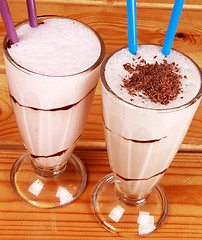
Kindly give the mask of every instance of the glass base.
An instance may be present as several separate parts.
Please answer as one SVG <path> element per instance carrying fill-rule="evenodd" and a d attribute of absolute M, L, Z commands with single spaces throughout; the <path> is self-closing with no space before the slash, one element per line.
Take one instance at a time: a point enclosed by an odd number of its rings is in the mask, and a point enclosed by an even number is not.
<path fill-rule="evenodd" d="M 61 172 L 51 177 L 43 176 L 36 173 L 37 172 L 35 168 L 32 164 L 31 158 L 28 152 L 25 152 L 15 163 L 12 169 L 10 178 L 12 187 L 17 196 L 23 201 L 33 206 L 41 208 L 53 208 L 62 206 L 68 204 L 72 202 L 79 197 L 85 188 L 87 179 L 87 174 L 84 166 L 80 159 L 76 155 L 72 154 L 66 164 L 61 171 Z"/>
<path fill-rule="evenodd" d="M 92 205 L 95 215 L 102 226 L 113 233 L 126 237 L 135 237 L 147 235 L 157 229 L 165 220 L 168 214 L 168 202 L 167 197 L 162 187 L 158 185 L 154 188 L 148 198 L 142 201 L 135 201 L 133 204 L 130 198 L 127 204 L 126 198 L 122 199 L 118 193 L 115 184 L 115 180 L 112 174 L 107 174 L 98 184 L 94 190 L 92 197 Z"/>

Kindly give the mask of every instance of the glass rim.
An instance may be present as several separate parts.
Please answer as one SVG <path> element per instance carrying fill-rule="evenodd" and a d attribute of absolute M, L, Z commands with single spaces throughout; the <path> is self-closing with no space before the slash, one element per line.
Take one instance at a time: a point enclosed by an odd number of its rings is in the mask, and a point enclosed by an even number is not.
<path fill-rule="evenodd" d="M 202 72 L 200 68 L 196 62 L 187 55 L 178 50 L 172 48 L 174 51 L 178 52 L 188 58 L 196 67 L 199 72 L 201 83 L 199 90 L 195 96 L 189 101 L 185 103 L 175 107 L 168 107 L 160 108 L 146 107 L 140 106 L 133 103 L 131 103 L 125 100 L 116 94 L 109 86 L 106 79 L 105 74 L 105 67 L 108 61 L 114 54 L 123 49 L 129 48 L 127 47 L 129 46 L 124 46 L 114 51 L 107 56 L 102 63 L 100 72 L 101 82 L 106 90 L 114 97 L 120 101 L 121 101 L 129 106 L 147 110 L 163 112 L 168 112 L 183 109 L 188 107 L 196 102 L 201 98 L 202 94 Z M 163 45 L 142 43 L 137 45 L 149 45 L 158 46 L 163 47 L 161 46 Z"/>
<path fill-rule="evenodd" d="M 102 62 L 105 56 L 105 46 L 104 42 L 102 38 L 97 31 L 87 24 L 82 22 L 82 21 L 74 19 L 69 17 L 58 15 L 39 15 L 41 16 L 37 16 L 37 18 L 38 20 L 55 18 L 66 19 L 68 19 L 72 21 L 77 22 L 81 24 L 85 27 L 86 27 L 94 33 L 98 40 L 100 44 L 100 52 L 99 56 L 93 64 L 84 70 L 72 74 L 58 75 L 49 74 L 45 74 L 30 70 L 17 63 L 10 55 L 7 49 L 6 45 L 9 39 L 7 33 L 5 37 L 4 36 L 3 45 L 3 52 L 8 61 L 14 66 L 20 70 L 28 74 L 33 75 L 49 77 L 57 77 L 59 78 L 75 76 L 84 74 L 97 68 Z M 29 19 L 26 19 L 19 22 L 15 25 L 15 28 L 17 28 L 22 25 L 29 22 Z"/>

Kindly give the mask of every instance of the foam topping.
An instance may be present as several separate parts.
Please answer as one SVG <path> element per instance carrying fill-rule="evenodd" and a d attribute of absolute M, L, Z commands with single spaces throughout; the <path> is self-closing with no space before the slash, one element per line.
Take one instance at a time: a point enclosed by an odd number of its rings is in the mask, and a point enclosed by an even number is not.
<path fill-rule="evenodd" d="M 21 26 L 16 30 L 19 38 L 19 43 L 11 45 L 11 47 L 8 51 L 12 58 L 20 65 L 27 69 L 38 73 L 56 76 L 60 76 L 73 74 L 81 72 L 93 65 L 99 57 L 101 49 L 100 43 L 96 35 L 89 29 L 82 24 L 76 21 L 67 19 L 52 18 L 44 20 L 37 28 L 32 28 L 27 24 Z"/>
<path fill-rule="evenodd" d="M 115 53 L 108 61 L 105 68 L 105 76 L 110 87 L 115 93 L 125 100 L 135 105 L 151 108 L 170 108 L 179 106 L 188 102 L 197 94 L 201 85 L 201 76 L 199 71 L 195 64 L 188 58 L 184 55 L 178 52 L 173 50 L 169 56 L 165 57 L 161 52 L 161 47 L 153 45 L 139 45 L 137 55 L 131 55 L 126 47 L 125 48 Z"/>

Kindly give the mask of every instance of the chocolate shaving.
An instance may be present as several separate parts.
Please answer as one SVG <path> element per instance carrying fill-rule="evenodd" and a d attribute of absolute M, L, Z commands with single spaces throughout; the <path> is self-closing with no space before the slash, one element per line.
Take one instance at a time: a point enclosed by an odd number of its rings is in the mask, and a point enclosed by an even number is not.
<path fill-rule="evenodd" d="M 125 70 L 129 72 L 129 73 L 133 73 L 135 70 L 131 65 L 130 63 L 127 63 L 123 65 Z"/>
<path fill-rule="evenodd" d="M 143 58 L 139 64 L 134 67 L 133 68 L 129 62 L 123 65 L 124 69 L 130 73 L 129 78 L 125 77 L 121 86 L 127 89 L 128 93 L 133 96 L 138 95 L 143 98 L 148 97 L 151 101 L 155 103 L 159 103 L 166 106 L 169 102 L 174 100 L 182 90 L 181 87 L 181 81 L 182 77 L 179 73 L 179 69 L 175 62 L 169 64 L 166 59 L 161 63 L 156 62 L 153 64 L 146 63 L 146 62 Z M 141 95 L 144 94 L 144 96 Z"/>

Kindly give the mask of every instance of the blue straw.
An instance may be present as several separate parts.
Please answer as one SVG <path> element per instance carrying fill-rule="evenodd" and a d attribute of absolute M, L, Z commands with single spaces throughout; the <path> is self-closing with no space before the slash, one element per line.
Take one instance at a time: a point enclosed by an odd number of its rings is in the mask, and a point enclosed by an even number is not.
<path fill-rule="evenodd" d="M 184 2 L 184 0 L 175 0 L 174 6 L 172 12 L 168 27 L 164 41 L 162 51 L 163 54 L 167 56 L 168 55 L 169 55 L 171 50 L 175 35 L 179 21 L 183 6 Z"/>
<path fill-rule="evenodd" d="M 137 50 L 137 24 L 136 7 L 136 0 L 127 0 L 127 14 L 128 32 L 128 48 L 130 53 L 134 55 L 136 54 Z"/>

